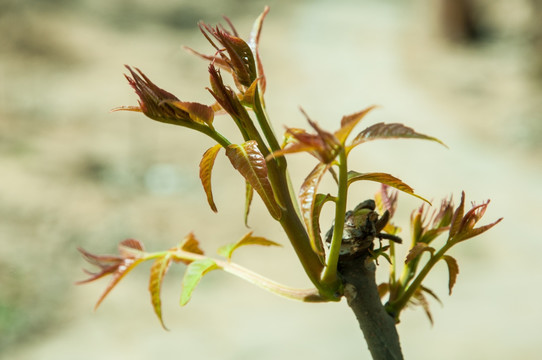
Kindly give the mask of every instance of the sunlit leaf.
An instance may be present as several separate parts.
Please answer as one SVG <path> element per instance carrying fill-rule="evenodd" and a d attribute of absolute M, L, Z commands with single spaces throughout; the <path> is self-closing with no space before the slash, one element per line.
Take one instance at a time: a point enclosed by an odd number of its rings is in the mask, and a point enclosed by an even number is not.
<path fill-rule="evenodd" d="M 371 106 L 356 113 L 349 115 L 343 117 L 341 121 L 341 128 L 334 133 L 335 137 L 339 140 L 340 143 L 344 145 L 348 137 L 357 124 L 372 110 L 377 106 Z"/>
<path fill-rule="evenodd" d="M 251 140 L 240 145 L 232 144 L 226 150 L 226 154 L 230 160 L 234 168 L 238 170 L 260 196 L 261 197 L 269 212 L 275 219 L 280 219 L 282 213 L 280 208 L 275 199 L 271 185 L 269 181 L 267 167 L 265 159 L 258 148 L 257 141 Z"/>
<path fill-rule="evenodd" d="M 434 248 L 429 246 L 425 243 L 418 243 L 413 247 L 412 247 L 406 257 L 405 262 L 406 263 L 408 263 L 420 255 L 420 254 L 425 251 L 429 251 L 432 255 L 435 251 L 436 250 Z"/>
<path fill-rule="evenodd" d="M 414 193 L 414 190 L 408 185 L 399 179 L 389 174 L 385 173 L 359 173 L 355 171 L 348 171 L 348 185 L 356 181 L 365 180 L 377 182 L 390 186 L 411 195 L 416 197 L 430 204 L 430 202 L 424 198 Z"/>
<path fill-rule="evenodd" d="M 237 242 L 223 246 L 218 249 L 218 254 L 225 257 L 230 260 L 232 256 L 234 251 L 243 246 L 250 245 L 273 246 L 283 246 L 280 244 L 262 237 L 253 236 L 251 231 L 241 239 Z"/>
<path fill-rule="evenodd" d="M 459 268 L 456 259 L 451 256 L 447 255 L 444 255 L 442 259 L 446 261 L 448 267 L 449 273 L 449 294 L 451 295 L 453 287 L 456 282 L 457 276 L 459 272 Z"/>
<path fill-rule="evenodd" d="M 195 102 L 172 101 L 168 101 L 169 104 L 175 107 L 188 113 L 191 119 L 196 122 L 206 124 L 211 126 L 214 118 L 214 110 L 209 106 Z"/>
<path fill-rule="evenodd" d="M 304 221 L 311 241 L 311 246 L 313 250 L 322 260 L 324 253 L 323 245 L 319 231 L 318 218 L 314 216 L 314 212 L 318 188 L 322 178 L 331 165 L 323 163 L 319 163 L 304 180 L 299 193 L 300 209 Z"/>
<path fill-rule="evenodd" d="M 258 87 L 258 83 L 259 79 L 256 79 L 246 90 L 241 96 L 241 101 L 243 105 L 247 106 L 252 107 L 255 102 L 255 99 L 256 91 Z"/>
<path fill-rule="evenodd" d="M 379 139 L 404 138 L 409 139 L 418 139 L 434 141 L 444 146 L 446 146 L 443 142 L 436 138 L 419 133 L 418 133 L 411 128 L 399 123 L 377 123 L 367 128 L 358 134 L 351 143 L 350 148 L 351 148 L 368 141 Z"/>
<path fill-rule="evenodd" d="M 185 272 L 182 282 L 182 291 L 180 301 L 180 305 L 182 306 L 186 305 L 189 301 L 191 297 L 193 291 L 204 275 L 213 270 L 218 268 L 215 262 L 211 259 L 205 258 L 207 259 L 203 259 L 191 262 L 188 266 Z"/>
<path fill-rule="evenodd" d="M 214 212 L 218 212 L 213 198 L 211 183 L 211 179 L 212 171 L 216 157 L 219 151 L 223 147 L 219 144 L 217 144 L 210 148 L 205 152 L 199 165 L 200 169 L 199 176 L 205 192 L 209 204 L 211 208 Z"/>
<path fill-rule="evenodd" d="M 151 300 L 155 313 L 160 321 L 163 328 L 167 330 L 167 329 L 163 321 L 162 313 L 161 298 L 161 288 L 164 276 L 167 272 L 172 261 L 172 256 L 169 252 L 162 257 L 157 258 L 153 264 L 150 271 L 149 289 L 151 296 Z"/>

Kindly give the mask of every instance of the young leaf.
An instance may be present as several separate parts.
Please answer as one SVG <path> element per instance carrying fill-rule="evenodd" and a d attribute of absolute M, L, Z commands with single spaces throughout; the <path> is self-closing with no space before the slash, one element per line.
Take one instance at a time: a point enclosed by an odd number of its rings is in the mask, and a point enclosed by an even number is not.
<path fill-rule="evenodd" d="M 250 232 L 237 242 L 223 246 L 218 249 L 218 254 L 225 257 L 230 261 L 234 251 L 240 247 L 247 245 L 275 246 L 282 246 L 282 245 L 273 241 L 267 239 L 263 237 L 252 236 L 252 232 Z"/>
<path fill-rule="evenodd" d="M 387 294 L 390 292 L 390 288 L 389 283 L 380 283 L 377 288 L 379 295 L 379 296 L 381 299 Z"/>
<path fill-rule="evenodd" d="M 388 124 L 384 123 L 377 123 L 367 128 L 358 134 L 351 143 L 350 148 L 354 148 L 358 145 L 368 141 L 379 139 L 401 138 L 420 139 L 434 141 L 446 147 L 444 143 L 438 139 L 433 137 L 418 133 L 411 128 L 399 123 L 392 123 Z"/>
<path fill-rule="evenodd" d="M 92 254 L 80 248 L 78 249 L 86 260 L 90 263 L 100 268 L 99 272 L 95 273 L 85 270 L 86 273 L 90 275 L 90 278 L 77 282 L 77 284 L 87 283 L 98 279 L 108 275 L 112 275 L 112 279 L 105 290 L 100 297 L 95 306 L 96 310 L 105 298 L 127 273 L 134 269 L 137 265 L 146 260 L 143 245 L 140 241 L 133 239 L 127 239 L 120 243 L 118 247 L 120 256 L 110 255 L 98 255 Z"/>
<path fill-rule="evenodd" d="M 253 197 L 254 190 L 248 181 L 246 181 L 246 185 L 245 204 L 245 226 L 249 227 L 248 226 L 248 218 Z"/>
<path fill-rule="evenodd" d="M 279 220 L 282 214 L 281 208 L 277 203 L 274 196 L 273 190 L 269 181 L 266 162 L 258 147 L 257 141 L 251 140 L 239 145 L 233 144 L 226 148 L 226 154 L 230 160 L 234 168 L 239 171 L 244 178 L 248 181 L 253 188 L 261 197 L 269 212 L 275 219 Z"/>
<path fill-rule="evenodd" d="M 450 227 L 449 236 L 451 238 L 457 234 L 460 228 L 461 223 L 463 218 L 464 210 L 465 194 L 463 190 L 461 197 L 461 199 L 460 203 L 456 209 L 452 218 Z"/>
<path fill-rule="evenodd" d="M 203 255 L 204 254 L 203 250 L 199 247 L 199 241 L 195 237 L 194 233 L 189 233 L 177 247 L 170 249 L 170 251 L 173 255 L 175 262 L 182 262 L 187 265 L 191 263 L 191 260 L 189 260 L 175 256 L 175 251 L 180 250 L 188 252 L 195 254 Z"/>
<path fill-rule="evenodd" d="M 186 112 L 193 121 L 211 126 L 214 118 L 214 110 L 209 106 L 202 104 L 194 102 L 172 101 L 168 101 L 168 104 L 181 110 Z"/>
<path fill-rule="evenodd" d="M 157 258 L 153 264 L 150 271 L 149 289 L 151 296 L 151 300 L 155 313 L 160 321 L 161 325 L 166 331 L 167 329 L 163 321 L 162 313 L 161 300 L 161 288 L 164 277 L 168 270 L 171 263 L 172 259 L 171 253 L 168 252 L 165 256 Z"/>
<path fill-rule="evenodd" d="M 203 259 L 191 262 L 188 266 L 185 272 L 182 282 L 182 291 L 180 301 L 180 305 L 182 306 L 186 305 L 189 301 L 191 297 L 193 291 L 204 275 L 213 270 L 218 268 L 215 262 L 211 259 L 205 258 L 207 259 Z"/>
<path fill-rule="evenodd" d="M 427 316 L 432 326 L 434 324 L 431 312 L 430 313 L 430 308 L 429 303 L 423 293 L 422 289 L 418 288 L 414 294 L 413 297 L 414 298 L 412 302 L 416 305 L 420 305 L 423 309 Z"/>
<path fill-rule="evenodd" d="M 331 165 L 323 163 L 319 163 L 311 172 L 307 177 L 301 187 L 299 194 L 300 208 L 311 242 L 311 246 L 314 252 L 323 260 L 324 251 L 319 229 L 318 218 L 314 213 L 318 187 L 324 175 Z"/>
<path fill-rule="evenodd" d="M 456 259 L 451 256 L 447 255 L 444 255 L 442 259 L 446 261 L 448 267 L 449 273 L 449 295 L 453 294 L 452 293 L 452 289 L 454 285 L 456 282 L 457 276 L 459 272 L 459 268 Z"/>
<path fill-rule="evenodd" d="M 406 265 L 408 263 L 420 255 L 422 252 L 427 251 L 431 252 L 432 255 L 435 251 L 436 250 L 434 248 L 429 246 L 425 243 L 418 243 L 413 247 L 412 247 L 406 257 L 405 261 Z"/>
<path fill-rule="evenodd" d="M 218 212 L 213 198 L 211 183 L 211 176 L 213 167 L 216 157 L 218 153 L 222 147 L 219 143 L 206 151 L 203 156 L 199 166 L 200 168 L 199 176 L 205 192 L 207 197 L 208 202 L 213 212 Z"/>
<path fill-rule="evenodd" d="M 343 117 L 341 121 L 341 128 L 335 132 L 335 136 L 340 142 L 340 143 L 344 145 L 347 139 L 351 132 L 358 123 L 372 110 L 377 106 L 371 106 L 361 111 L 350 115 L 348 115 Z"/>
<path fill-rule="evenodd" d="M 408 185 L 403 182 L 399 179 L 389 174 L 385 173 L 359 173 L 355 171 L 348 171 L 348 185 L 356 181 L 365 180 L 373 181 L 393 187 L 399 190 L 416 197 L 430 204 L 430 202 L 424 198 L 414 193 L 414 190 Z"/>
<path fill-rule="evenodd" d="M 264 10 L 256 20 L 253 25 L 253 27 L 249 37 L 248 44 L 256 58 L 257 70 L 258 75 L 260 83 L 261 92 L 264 93 L 266 88 L 266 79 L 263 68 L 259 53 L 259 41 L 264 20 L 269 11 L 269 7 L 265 6 Z"/>

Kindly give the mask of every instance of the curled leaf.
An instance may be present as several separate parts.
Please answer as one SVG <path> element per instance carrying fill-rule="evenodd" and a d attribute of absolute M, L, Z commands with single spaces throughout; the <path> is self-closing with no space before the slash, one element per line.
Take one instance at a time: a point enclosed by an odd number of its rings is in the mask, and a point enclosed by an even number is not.
<path fill-rule="evenodd" d="M 216 157 L 218 153 L 222 147 L 219 143 L 206 151 L 203 156 L 199 166 L 200 168 L 199 176 L 205 192 L 209 204 L 211 208 L 214 212 L 218 212 L 213 198 L 211 183 L 211 176 L 213 167 Z"/>
<path fill-rule="evenodd" d="M 254 192 L 254 190 L 248 181 L 246 181 L 245 203 L 245 218 L 244 216 L 245 226 L 249 227 L 248 226 L 248 218 L 252 201 Z"/>
<path fill-rule="evenodd" d="M 180 305 L 182 306 L 186 305 L 189 301 L 191 297 L 193 291 L 204 275 L 213 270 L 218 268 L 215 262 L 211 259 L 206 258 L 200 260 L 194 261 L 189 264 L 185 272 L 182 282 L 182 291 L 180 301 Z"/>
<path fill-rule="evenodd" d="M 313 251 L 319 256 L 320 260 L 323 260 L 324 252 L 318 221 L 320 210 L 324 199 L 320 198 L 321 202 L 320 206 L 316 209 L 318 214 L 315 215 L 315 207 L 318 187 L 324 175 L 331 165 L 323 163 L 319 163 L 304 180 L 299 193 L 300 208 L 302 216 L 306 226 Z"/>
<path fill-rule="evenodd" d="M 448 267 L 449 273 L 449 295 L 453 294 L 452 293 L 453 286 L 455 285 L 458 273 L 459 273 L 459 267 L 457 262 L 456 259 L 451 256 L 447 255 L 444 255 L 442 259 L 446 261 Z"/>
<path fill-rule="evenodd" d="M 280 219 L 282 212 L 280 207 L 276 201 L 273 190 L 269 181 L 267 167 L 265 159 L 259 149 L 256 141 L 251 140 L 239 145 L 233 144 L 226 148 L 226 154 L 235 169 L 239 171 L 243 177 L 247 180 L 255 191 L 259 194 L 271 215 L 276 219 Z"/>
<path fill-rule="evenodd" d="M 218 254 L 225 257 L 230 260 L 232 256 L 234 251 L 243 246 L 250 245 L 273 246 L 281 246 L 280 244 L 262 237 L 257 237 L 252 235 L 252 232 L 250 232 L 244 236 L 238 242 L 230 244 L 223 246 L 218 249 Z"/>
<path fill-rule="evenodd" d="M 164 276 L 167 272 L 172 261 L 172 255 L 168 252 L 165 256 L 157 258 L 153 264 L 150 271 L 149 290 L 151 296 L 151 300 L 155 313 L 160 321 L 163 328 L 167 330 L 167 329 L 163 321 L 162 313 L 161 298 L 161 288 Z"/>

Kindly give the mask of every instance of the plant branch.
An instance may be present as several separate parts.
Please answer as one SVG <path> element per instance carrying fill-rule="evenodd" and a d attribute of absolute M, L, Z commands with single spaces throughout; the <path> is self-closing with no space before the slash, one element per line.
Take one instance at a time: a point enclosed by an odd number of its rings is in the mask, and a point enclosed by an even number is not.
<path fill-rule="evenodd" d="M 349 305 L 355 314 L 368 346 L 374 360 L 398 360 L 403 359 L 399 338 L 396 328 L 395 319 L 387 313 L 381 302 L 376 283 L 375 276 L 376 267 L 373 261 L 367 256 L 349 257 L 346 259 L 341 258 L 338 271 L 344 287 L 344 294 Z"/>

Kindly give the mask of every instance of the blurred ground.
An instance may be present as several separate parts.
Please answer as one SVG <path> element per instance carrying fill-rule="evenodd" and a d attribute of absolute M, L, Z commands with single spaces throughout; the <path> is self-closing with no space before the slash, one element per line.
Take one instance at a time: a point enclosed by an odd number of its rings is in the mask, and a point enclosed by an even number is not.
<path fill-rule="evenodd" d="M 226 13 L 245 35 L 265 2 L 236 0 L 195 3 L 167 0 L 152 3 L 144 1 L 1 1 L 0 6 L 0 195 L 0 359 L 143 359 L 173 356 L 202 359 L 283 359 L 369 356 L 359 330 L 346 304 L 305 305 L 276 298 L 224 274 L 212 273 L 204 279 L 187 308 L 177 307 L 182 269 L 173 269 L 165 281 L 163 299 L 167 333 L 160 328 L 149 303 L 145 268 L 130 274 L 95 314 L 91 309 L 105 283 L 76 287 L 72 284 L 84 277 L 78 246 L 97 252 L 115 251 L 117 242 L 128 237 L 140 238 L 151 250 L 166 249 L 193 230 L 209 252 L 243 235 L 242 206 L 233 201 L 244 192 L 242 181 L 222 158 L 213 174 L 218 216 L 209 211 L 196 174 L 200 156 L 212 142 L 132 113 L 107 113 L 114 106 L 135 104 L 136 98 L 122 76 L 124 63 L 140 67 L 154 82 L 185 100 L 208 102 L 206 64 L 182 51 L 180 45 L 209 50 L 194 26 L 200 18 L 213 25 Z M 433 304 L 435 324 L 432 328 L 419 309 L 406 312 L 399 329 L 407 359 L 536 359 L 541 350 L 538 327 L 542 314 L 538 305 L 542 268 L 539 257 L 542 246 L 534 229 L 542 212 L 541 169 L 542 109 L 541 84 L 531 66 L 529 45 L 519 24 L 529 19 L 528 2 L 499 1 L 498 13 L 510 23 L 476 46 L 445 43 L 438 33 L 430 1 L 292 1 L 267 1 L 272 9 L 264 27 L 261 49 L 268 79 L 267 104 L 278 133 L 284 125 L 305 126 L 298 109 L 299 104 L 326 129 L 335 129 L 341 116 L 375 103 L 383 106 L 365 121 L 401 122 L 444 140 L 450 150 L 429 143 L 396 141 L 367 144 L 351 161 L 361 171 L 384 171 L 393 173 L 415 187 L 425 197 L 437 199 L 466 190 L 468 202 L 492 199 L 485 222 L 504 216 L 505 220 L 489 233 L 456 249 L 461 271 L 452 297 L 447 297 L 446 269 L 434 274 L 429 283 L 443 299 L 444 307 Z M 266 218 L 263 207 L 256 202 L 250 218 L 254 231 L 286 244 L 284 248 L 240 251 L 238 261 L 292 286 L 309 286 L 281 231 Z M 301 155 L 290 158 L 297 184 L 313 164 Z M 409 210 L 420 204 L 403 196 L 398 220 L 407 228 Z M 359 200 L 371 197 L 377 187 L 359 186 Z M 224 117 L 225 133 L 234 133 Z"/>

